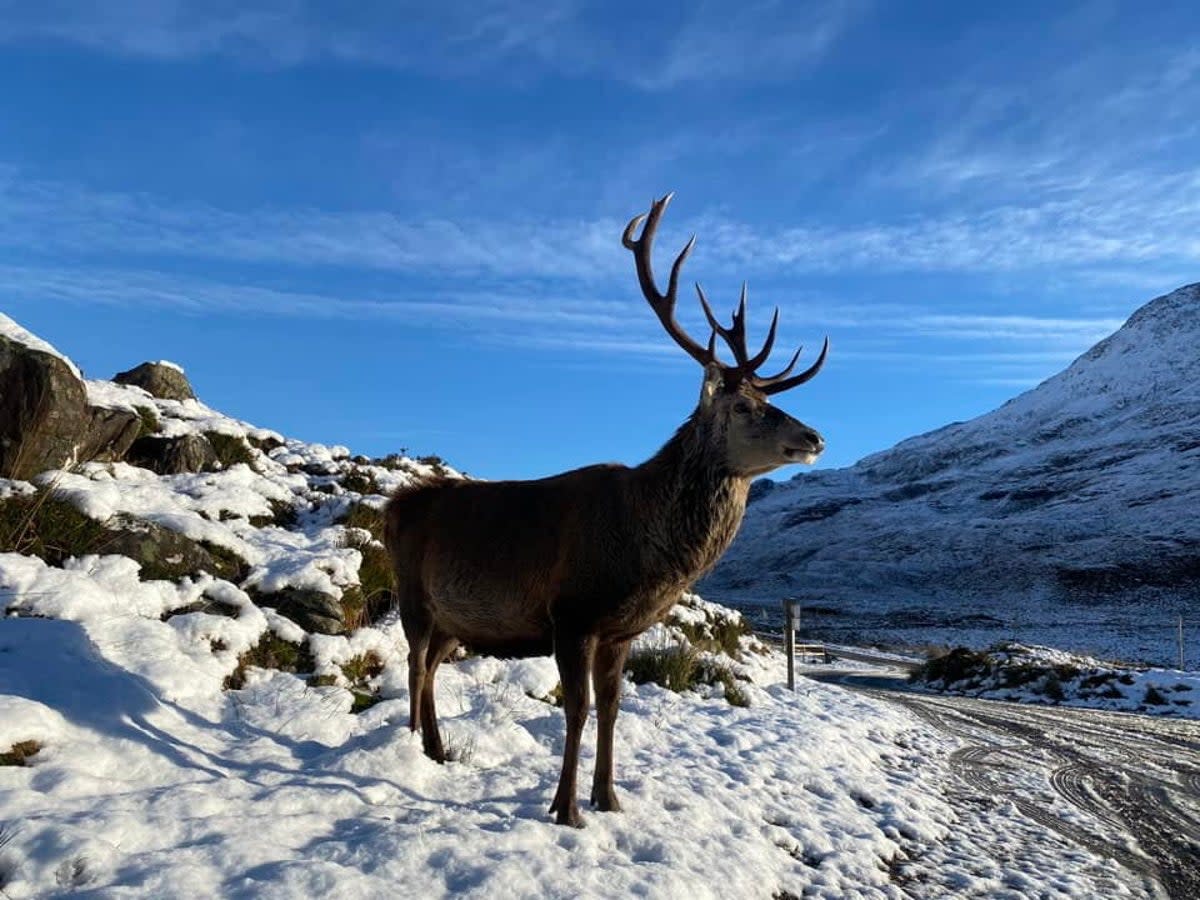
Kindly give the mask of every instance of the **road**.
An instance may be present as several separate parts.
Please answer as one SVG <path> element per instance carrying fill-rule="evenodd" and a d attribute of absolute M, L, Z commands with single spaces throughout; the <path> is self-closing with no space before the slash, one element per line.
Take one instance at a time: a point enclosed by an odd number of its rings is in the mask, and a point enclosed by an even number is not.
<path fill-rule="evenodd" d="M 807 676 L 836 683 L 887 702 L 899 704 L 940 731 L 959 739 L 963 745 L 951 755 L 951 767 L 958 784 L 948 794 L 949 800 L 996 796 L 1011 801 L 1023 816 L 1100 856 L 1116 860 L 1134 882 L 1172 900 L 1200 900 L 1200 723 L 1063 707 L 1039 706 L 916 692 L 908 688 L 902 676 L 806 669 Z"/>

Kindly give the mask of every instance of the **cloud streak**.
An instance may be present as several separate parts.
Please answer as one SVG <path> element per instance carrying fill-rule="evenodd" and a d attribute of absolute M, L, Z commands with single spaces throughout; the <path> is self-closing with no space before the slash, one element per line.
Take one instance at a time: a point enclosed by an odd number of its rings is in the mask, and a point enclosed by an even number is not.
<path fill-rule="evenodd" d="M 26 181 L 12 174 L 0 184 L 0 249 L 49 255 L 156 257 L 163 256 L 309 267 L 313 265 L 432 274 L 581 280 L 626 277 L 629 259 L 616 240 L 625 222 L 614 219 L 412 219 L 382 210 L 331 212 L 309 209 L 226 210 L 207 206 L 172 206 L 145 195 L 91 191 L 63 184 Z M 1000 273 L 1075 270 L 1101 277 L 1105 271 L 1152 266 L 1175 269 L 1200 264 L 1200 174 L 1190 172 L 1111 185 L 1105 198 L 1078 197 L 1025 207 L 1005 206 L 972 215 L 929 216 L 897 222 L 773 227 L 732 222 L 725 216 L 698 216 L 690 223 L 701 238 L 692 268 L 705 273 L 792 277 L 795 273 L 912 272 Z M 675 240 L 663 236 L 661 253 L 674 252 Z"/>
<path fill-rule="evenodd" d="M 456 76 L 486 71 L 508 76 L 515 65 L 536 74 L 592 74 L 655 92 L 694 82 L 775 79 L 816 63 L 862 12 L 866 0 L 818 0 L 803 4 L 756 0 L 735 7 L 713 2 L 693 4 L 678 27 L 673 17 L 647 18 L 639 4 L 627 3 L 629 14 L 639 14 L 639 28 L 630 28 L 619 7 L 580 0 L 548 0 L 534 5 L 517 0 L 478 0 L 469 4 L 433 4 L 404 1 L 374 4 L 303 3 L 296 0 L 258 0 L 246 3 L 214 3 L 197 0 L 141 0 L 82 6 L 78 4 L 0 2 L 0 43 L 50 41 L 72 44 L 96 52 L 161 61 L 226 58 L 251 66 L 289 67 L 327 61 Z"/>

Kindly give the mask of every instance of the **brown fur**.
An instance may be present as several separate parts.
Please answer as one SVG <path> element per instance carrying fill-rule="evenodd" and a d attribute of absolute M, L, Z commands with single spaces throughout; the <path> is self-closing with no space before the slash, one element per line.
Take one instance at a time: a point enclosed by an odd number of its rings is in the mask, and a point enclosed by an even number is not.
<path fill-rule="evenodd" d="M 422 731 L 425 753 L 441 762 L 445 757 L 434 708 L 433 679 L 437 667 L 459 642 L 478 652 L 500 656 L 555 655 L 563 685 L 567 732 L 561 779 L 551 808 L 560 823 L 580 825 L 575 784 L 580 735 L 587 714 L 589 672 L 596 692 L 599 735 L 592 801 L 602 811 L 619 809 L 612 783 L 612 747 L 623 663 L 632 639 L 665 616 L 689 585 L 714 565 L 731 541 L 741 521 L 751 477 L 800 458 L 814 457 L 824 445 L 817 433 L 767 404 L 765 396 L 747 386 L 727 386 L 722 371 L 710 366 L 697 410 L 661 450 L 641 466 L 595 465 L 536 481 L 442 481 L 397 492 L 386 512 L 386 543 L 394 564 L 398 605 L 409 644 L 410 727 Z"/>

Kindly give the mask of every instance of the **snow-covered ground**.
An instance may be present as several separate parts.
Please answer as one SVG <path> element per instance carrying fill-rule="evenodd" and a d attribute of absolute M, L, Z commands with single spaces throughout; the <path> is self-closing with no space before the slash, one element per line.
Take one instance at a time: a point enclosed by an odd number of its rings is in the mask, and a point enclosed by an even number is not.
<path fill-rule="evenodd" d="M 1004 643 L 982 651 L 958 651 L 928 664 L 920 675 L 919 683 L 934 689 L 960 694 L 1019 702 L 1043 703 L 1188 718 L 1200 718 L 1200 673 L 1160 668 L 1132 668 L 1051 648 Z"/>
<path fill-rule="evenodd" d="M 69 895 L 160 897 L 755 897 L 896 898 L 914 896 L 1044 897 L 1155 896 L 1105 855 L 1048 832 L 1013 804 L 963 798 L 952 767 L 960 743 L 902 706 L 804 679 L 795 694 L 783 687 L 784 660 L 744 637 L 738 670 L 748 706 L 733 706 L 718 689 L 676 694 L 654 685 L 627 685 L 617 726 L 617 786 L 624 812 L 587 814 L 583 831 L 554 826 L 547 812 L 562 756 L 563 713 L 549 701 L 558 680 L 552 660 L 462 659 L 442 668 L 437 703 L 453 763 L 430 762 L 407 727 L 406 647 L 399 624 L 386 620 L 345 635 L 308 634 L 262 600 L 282 587 L 315 588 L 338 596 L 358 583 L 363 556 L 338 518 L 354 502 L 378 507 L 386 491 L 440 468 L 405 459 L 383 466 L 351 458 L 348 450 L 287 441 L 192 402 L 156 401 L 138 389 L 91 382 L 91 400 L 153 406 L 164 433 L 215 432 L 254 439 L 249 461 L 204 474 L 159 476 L 126 464 L 89 464 L 35 480 L 91 516 L 142 518 L 238 554 L 248 566 L 239 584 L 201 573 L 175 582 L 143 580 L 135 561 L 119 555 L 84 555 L 54 567 L 31 555 L 0 553 L 0 558 L 0 860 L 0 897 Z M 311 673 L 255 667 L 238 676 L 239 657 L 268 637 L 311 652 Z M 670 628 L 658 627 L 643 638 L 652 647 L 731 614 L 694 598 Z M 594 723 L 584 739 L 581 784 L 594 763 Z M 0 496 L 27 496 L 33 486 L 7 481 Z M 379 700 L 363 709 L 356 699 L 364 690 Z"/>

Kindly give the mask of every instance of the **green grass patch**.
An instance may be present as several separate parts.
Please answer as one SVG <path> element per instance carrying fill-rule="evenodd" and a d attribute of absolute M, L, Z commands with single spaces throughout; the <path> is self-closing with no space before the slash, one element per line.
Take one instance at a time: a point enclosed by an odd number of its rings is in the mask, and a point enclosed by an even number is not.
<path fill-rule="evenodd" d="M 205 432 L 204 437 L 209 441 L 214 451 L 218 462 L 225 468 L 241 463 L 252 466 L 256 458 L 253 450 L 244 437 L 225 434 L 218 432 Z"/>
<path fill-rule="evenodd" d="M 60 565 L 69 557 L 102 553 L 113 537 L 102 523 L 88 517 L 67 501 L 55 498 L 51 490 L 40 489 L 32 494 L 16 495 L 0 500 L 0 552 L 11 552 L 36 556 L 53 565 Z"/>
<path fill-rule="evenodd" d="M 437 455 L 426 455 L 417 457 L 416 461 L 433 469 L 435 474 L 443 477 L 447 475 L 449 471 L 444 459 Z"/>
<path fill-rule="evenodd" d="M 695 649 L 722 654 L 738 660 L 741 656 L 740 647 L 742 637 L 751 633 L 752 629 L 744 619 L 740 618 L 710 620 L 700 623 L 674 621 L 672 624 L 679 628 Z"/>
<path fill-rule="evenodd" d="M 351 712 L 358 713 L 378 703 L 380 699 L 377 688 L 371 685 L 371 681 L 384 672 L 385 664 L 382 658 L 373 650 L 369 650 L 364 653 L 353 657 L 340 665 L 341 670 L 353 695 Z"/>
<path fill-rule="evenodd" d="M 673 691 L 680 692 L 691 689 L 697 684 L 698 654 L 690 645 L 680 643 L 667 647 L 644 649 L 631 652 L 625 663 L 625 671 L 635 684 L 654 683 Z"/>
<path fill-rule="evenodd" d="M 564 704 L 564 697 L 562 684 L 559 681 L 552 690 L 545 695 L 537 695 L 531 691 L 527 691 L 526 695 L 533 699 L 561 708 Z"/>
<path fill-rule="evenodd" d="M 362 556 L 359 572 L 359 584 L 343 592 L 342 601 L 347 631 L 375 622 L 392 607 L 392 569 L 389 555 L 383 545 L 384 515 L 382 511 L 363 503 L 354 503 L 338 522 L 348 529 L 344 539 L 344 545 L 359 550 Z"/>
<path fill-rule="evenodd" d="M 140 438 L 156 434 L 161 430 L 161 424 L 156 410 L 151 407 L 142 405 L 137 405 L 135 410 L 139 418 L 139 430 L 136 438 Z"/>
<path fill-rule="evenodd" d="M 358 467 L 354 467 L 339 479 L 339 483 L 346 490 L 365 495 L 375 495 L 384 493 L 374 474 Z"/>
<path fill-rule="evenodd" d="M 722 685 L 726 699 L 731 705 L 744 707 L 749 705 L 749 697 L 744 686 L 729 667 L 711 658 L 706 658 L 694 647 L 681 643 L 666 647 L 645 649 L 632 652 L 626 662 L 625 671 L 635 684 L 654 683 L 676 692 L 694 690 L 702 685 L 714 686 Z"/>
<path fill-rule="evenodd" d="M 262 636 L 259 642 L 239 657 L 235 670 L 224 679 L 223 688 L 227 690 L 239 690 L 244 688 L 248 671 L 251 667 L 277 670 L 290 673 L 305 674 L 312 673 L 315 667 L 315 663 L 306 642 L 298 644 L 287 641 L 269 631 Z"/>
<path fill-rule="evenodd" d="M 289 529 L 295 526 L 299 519 L 299 513 L 293 502 L 281 500 L 272 499 L 268 501 L 272 513 L 248 517 L 248 523 L 257 528 L 273 526 L 285 529 Z"/>
<path fill-rule="evenodd" d="M 28 760 L 39 752 L 43 745 L 35 740 L 25 740 L 13 744 L 8 751 L 0 752 L 0 766 L 24 766 L 28 764 Z"/>

